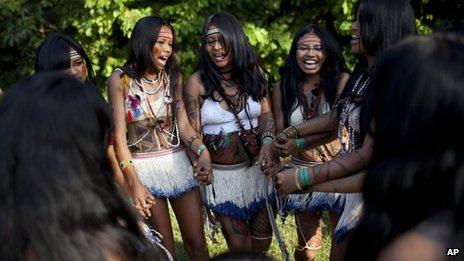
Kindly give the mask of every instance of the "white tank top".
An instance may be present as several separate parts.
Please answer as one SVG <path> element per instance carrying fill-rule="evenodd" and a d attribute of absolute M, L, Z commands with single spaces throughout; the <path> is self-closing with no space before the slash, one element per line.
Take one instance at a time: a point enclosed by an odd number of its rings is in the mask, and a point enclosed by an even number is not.
<path fill-rule="evenodd" d="M 302 108 L 302 106 L 299 106 L 291 112 L 289 122 L 290 125 L 296 125 L 304 122 L 305 121 L 303 117 Z M 331 110 L 331 108 L 328 102 L 324 99 L 322 99 L 317 109 L 316 115 L 320 116 Z M 295 105 L 293 106 L 296 106 L 296 102 L 295 100 Z"/>
<path fill-rule="evenodd" d="M 216 135 L 222 132 L 227 133 L 238 131 L 241 130 L 237 127 L 236 119 L 233 113 L 222 108 L 219 102 L 215 101 L 210 98 L 207 98 L 201 108 L 201 122 L 203 133 L 207 134 Z M 258 126 L 258 118 L 261 113 L 261 104 L 258 102 L 253 100 L 250 95 L 247 100 L 247 109 L 250 120 L 248 119 L 245 109 L 242 109 L 238 114 L 245 129 L 253 128 Z M 251 120 L 252 127 L 250 125 L 250 121 Z"/>

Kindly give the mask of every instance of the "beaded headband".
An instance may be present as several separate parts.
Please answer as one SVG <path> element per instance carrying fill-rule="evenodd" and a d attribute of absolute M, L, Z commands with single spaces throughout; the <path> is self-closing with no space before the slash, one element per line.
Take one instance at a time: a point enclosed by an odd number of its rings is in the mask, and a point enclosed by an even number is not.
<path fill-rule="evenodd" d="M 222 34 L 222 32 L 220 28 L 214 26 L 210 26 L 210 28 L 209 26 L 205 36 L 206 37 L 210 35 L 215 33 L 219 33 Z"/>
<path fill-rule="evenodd" d="M 298 44 L 306 42 L 316 42 L 320 43 L 321 41 L 320 37 L 313 33 L 312 33 L 308 35 L 300 38 L 298 41 Z"/>
<path fill-rule="evenodd" d="M 158 38 L 162 37 L 171 40 L 173 39 L 173 35 L 171 31 L 172 30 L 161 29 L 158 35 Z"/>
<path fill-rule="evenodd" d="M 76 50 L 72 49 L 69 54 L 70 56 L 70 60 L 74 60 L 80 58 L 81 58 L 81 56 Z"/>

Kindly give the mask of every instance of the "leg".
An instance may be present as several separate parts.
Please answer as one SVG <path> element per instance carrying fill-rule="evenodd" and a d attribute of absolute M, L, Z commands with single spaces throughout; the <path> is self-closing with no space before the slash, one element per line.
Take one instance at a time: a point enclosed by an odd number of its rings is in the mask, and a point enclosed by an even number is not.
<path fill-rule="evenodd" d="M 157 231 L 162 235 L 162 243 L 165 248 L 174 256 L 174 240 L 172 228 L 169 213 L 167 202 L 166 198 L 155 198 L 155 203 L 150 210 L 151 212 L 151 217 L 149 218 L 149 222 L 153 227 Z"/>
<path fill-rule="evenodd" d="M 272 228 L 266 207 L 263 207 L 256 213 L 250 221 L 250 226 L 252 238 L 252 242 L 253 250 L 259 252 L 264 252 L 268 250 L 270 245 L 272 241 Z"/>
<path fill-rule="evenodd" d="M 338 219 L 339 219 L 336 213 L 332 211 L 329 211 L 329 215 L 331 226 L 331 234 L 332 232 L 331 242 L 330 259 L 331 261 L 342 260 L 343 255 L 340 253 L 343 251 L 342 247 L 344 246 L 335 243 L 334 239 L 334 235 L 335 229 L 338 223 Z"/>
<path fill-rule="evenodd" d="M 322 212 L 314 213 L 297 212 L 295 215 L 295 223 L 297 227 L 298 241 L 298 245 L 294 253 L 295 260 L 313 260 L 321 247 L 322 243 L 322 228 L 321 224 Z"/>
<path fill-rule="evenodd" d="M 228 245 L 229 250 L 233 251 L 248 250 L 252 250 L 252 244 L 251 235 L 250 231 L 249 226 L 246 221 L 242 220 L 232 219 L 228 217 L 215 212 L 215 216 L 217 217 L 221 224 L 221 228 Z"/>
<path fill-rule="evenodd" d="M 205 238 L 202 214 L 199 202 L 200 202 L 198 191 L 195 189 L 178 197 L 170 200 L 173 209 L 177 218 L 185 248 L 191 260 L 208 260 L 209 256 Z"/>

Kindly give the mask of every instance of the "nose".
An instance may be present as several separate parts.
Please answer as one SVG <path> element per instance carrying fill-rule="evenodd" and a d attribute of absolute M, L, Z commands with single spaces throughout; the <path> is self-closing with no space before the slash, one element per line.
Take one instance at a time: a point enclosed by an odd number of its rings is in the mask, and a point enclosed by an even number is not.
<path fill-rule="evenodd" d="M 356 21 L 352 23 L 351 27 L 351 31 L 353 34 L 357 33 L 359 25 L 357 21 Z"/>
<path fill-rule="evenodd" d="M 170 55 L 172 52 L 172 46 L 170 44 L 166 43 L 163 45 L 163 52 L 166 54 Z"/>
<path fill-rule="evenodd" d="M 219 42 L 221 41 L 215 41 L 213 46 L 214 50 L 220 50 L 222 47 L 221 43 Z"/>

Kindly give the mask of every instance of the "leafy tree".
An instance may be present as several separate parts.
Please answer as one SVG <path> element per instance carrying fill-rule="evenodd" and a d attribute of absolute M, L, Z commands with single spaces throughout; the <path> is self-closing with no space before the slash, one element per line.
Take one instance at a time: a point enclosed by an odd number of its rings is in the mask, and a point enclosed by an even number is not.
<path fill-rule="evenodd" d="M 23 0 L 0 0 L 0 29 L 3 33 L 0 37 L 0 88 L 4 89 L 23 76 L 33 73 L 34 56 L 38 46 L 49 33 L 60 31 L 69 34 L 81 42 L 91 58 L 96 74 L 97 86 L 106 94 L 105 82 L 110 73 L 124 62 L 127 43 L 133 26 L 138 19 L 152 14 L 166 18 L 171 21 L 177 34 L 178 56 L 186 77 L 195 71 L 201 40 L 200 34 L 205 18 L 218 11 L 227 11 L 235 15 L 242 23 L 252 45 L 262 58 L 272 76 L 278 79 L 278 69 L 283 64 L 291 44 L 292 37 L 299 28 L 310 22 L 315 22 L 323 25 L 330 30 L 345 49 L 349 64 L 352 65 L 353 58 L 349 53 L 350 26 L 353 19 L 352 11 L 355 0 L 265 0 L 261 1 L 233 0 L 162 0 L 150 2 L 138 0 L 37 0 L 33 1 Z M 441 13 L 435 9 L 434 1 L 422 0 L 412 0 L 419 18 L 418 24 L 421 31 L 425 33 L 431 32 L 430 28 L 444 23 L 449 14 Z M 460 21 L 463 11 L 457 17 L 452 16 L 453 21 Z M 456 8 L 462 9 L 462 5 L 457 4 Z"/>

